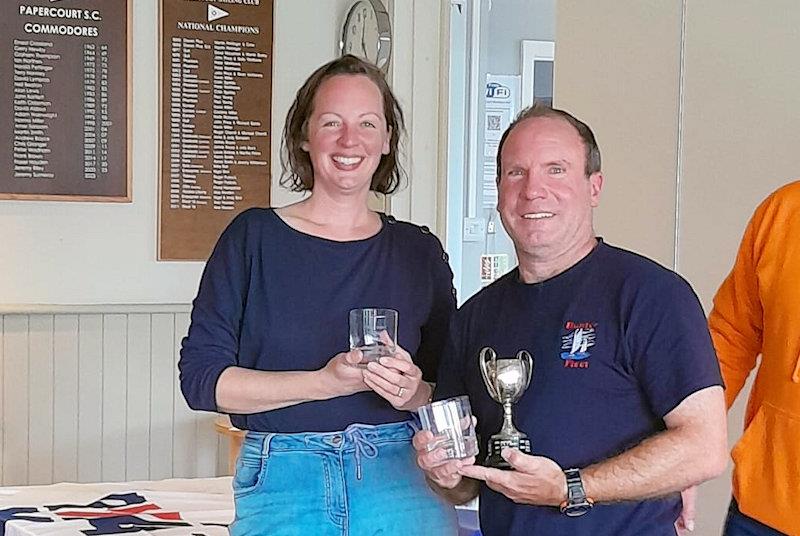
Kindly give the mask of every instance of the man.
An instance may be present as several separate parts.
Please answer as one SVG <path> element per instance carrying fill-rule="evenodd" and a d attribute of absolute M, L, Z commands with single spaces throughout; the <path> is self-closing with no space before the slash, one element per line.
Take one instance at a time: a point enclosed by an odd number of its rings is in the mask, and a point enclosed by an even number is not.
<path fill-rule="evenodd" d="M 419 462 L 433 488 L 453 502 L 463 503 L 480 493 L 480 517 L 483 536 L 544 535 L 673 536 L 681 507 L 678 491 L 721 474 L 726 464 L 726 427 L 719 371 L 701 306 L 688 284 L 676 274 L 638 255 L 610 246 L 594 236 L 592 218 L 603 184 L 599 151 L 590 128 L 566 112 L 538 106 L 523 111 L 502 137 L 498 152 L 499 210 L 504 227 L 514 241 L 519 267 L 471 298 L 455 316 L 439 375 L 436 399 L 469 394 L 482 445 L 501 428 L 502 407 L 490 398 L 479 371 L 478 358 L 481 348 L 490 347 L 504 358 L 526 349 L 536 360 L 530 386 L 513 408 L 515 425 L 531 439 L 532 456 L 515 449 L 503 449 L 502 456 L 513 468 L 507 471 L 472 464 L 475 459 L 443 461 L 442 449 L 426 452 L 431 433 L 421 432 L 414 437 Z"/>
<path fill-rule="evenodd" d="M 713 341 L 720 361 L 727 407 L 732 405 L 760 354 L 761 360 L 746 411 L 744 435 L 731 454 L 734 460 L 733 495 L 725 530 L 725 536 L 800 534 L 800 514 L 797 507 L 800 479 L 800 288 L 797 275 L 800 262 L 800 180 L 784 186 L 769 196 L 756 210 L 745 232 L 733 269 L 717 292 L 709 321 Z"/>

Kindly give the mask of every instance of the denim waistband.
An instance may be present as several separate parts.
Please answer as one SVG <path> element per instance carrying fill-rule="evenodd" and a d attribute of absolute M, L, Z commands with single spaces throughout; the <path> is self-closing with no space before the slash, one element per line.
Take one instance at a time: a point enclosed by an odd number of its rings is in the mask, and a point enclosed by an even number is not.
<path fill-rule="evenodd" d="M 378 454 L 378 448 L 382 443 L 409 442 L 418 428 L 413 420 L 404 422 L 376 425 L 352 424 L 342 431 L 318 433 L 314 432 L 286 434 L 248 431 L 242 446 L 242 455 L 267 457 L 273 452 L 303 451 L 325 453 L 342 453 L 350 451 L 354 452 L 357 463 L 357 478 L 361 479 L 361 458 L 375 458 Z"/>

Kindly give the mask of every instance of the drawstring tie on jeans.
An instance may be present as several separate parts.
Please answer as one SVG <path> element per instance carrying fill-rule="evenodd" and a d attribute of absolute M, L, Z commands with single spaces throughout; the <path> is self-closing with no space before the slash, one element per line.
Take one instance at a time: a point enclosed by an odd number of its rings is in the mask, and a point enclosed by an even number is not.
<path fill-rule="evenodd" d="M 362 429 L 356 428 L 346 432 L 345 437 L 353 441 L 355 448 L 356 472 L 357 481 L 362 479 L 361 463 L 361 457 L 364 456 L 365 458 L 372 459 L 376 458 L 378 454 L 377 446 L 369 439 Z"/>

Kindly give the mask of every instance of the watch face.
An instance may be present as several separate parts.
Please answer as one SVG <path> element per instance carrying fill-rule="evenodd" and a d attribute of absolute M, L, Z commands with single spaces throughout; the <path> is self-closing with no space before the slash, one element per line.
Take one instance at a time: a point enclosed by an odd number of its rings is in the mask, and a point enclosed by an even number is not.
<path fill-rule="evenodd" d="M 377 64 L 380 44 L 378 24 L 375 12 L 369 2 L 362 1 L 356 3 L 351 9 L 347 16 L 343 30 L 342 49 L 342 54 L 351 54 Z"/>
<path fill-rule="evenodd" d="M 578 517 L 583 515 L 589 512 L 592 508 L 593 504 L 587 501 L 568 505 L 564 508 L 564 513 L 569 517 Z"/>

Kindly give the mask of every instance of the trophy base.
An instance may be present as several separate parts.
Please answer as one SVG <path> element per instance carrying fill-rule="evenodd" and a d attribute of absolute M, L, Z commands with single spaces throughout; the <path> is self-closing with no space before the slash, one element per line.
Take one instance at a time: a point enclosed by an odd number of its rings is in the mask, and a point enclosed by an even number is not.
<path fill-rule="evenodd" d="M 531 447 L 529 439 L 525 436 L 503 437 L 494 436 L 490 439 L 488 453 L 484 463 L 485 466 L 504 470 L 508 470 L 512 469 L 511 465 L 501 457 L 501 452 L 503 448 L 515 448 L 526 454 L 531 454 Z"/>

